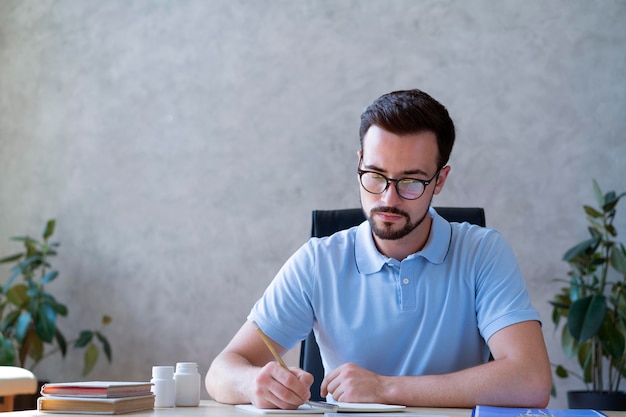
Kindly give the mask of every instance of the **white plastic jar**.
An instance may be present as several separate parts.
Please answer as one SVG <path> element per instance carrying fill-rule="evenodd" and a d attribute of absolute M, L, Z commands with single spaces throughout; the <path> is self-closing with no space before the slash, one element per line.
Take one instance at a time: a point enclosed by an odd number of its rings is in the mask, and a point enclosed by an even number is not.
<path fill-rule="evenodd" d="M 193 362 L 180 362 L 176 364 L 176 370 L 174 377 L 176 388 L 176 406 L 198 406 L 200 401 L 200 376 L 197 363 Z"/>
<path fill-rule="evenodd" d="M 176 387 L 174 377 L 174 366 L 152 366 L 152 378 L 150 382 L 153 383 L 151 390 L 155 397 L 154 407 L 174 407 L 176 398 Z"/>

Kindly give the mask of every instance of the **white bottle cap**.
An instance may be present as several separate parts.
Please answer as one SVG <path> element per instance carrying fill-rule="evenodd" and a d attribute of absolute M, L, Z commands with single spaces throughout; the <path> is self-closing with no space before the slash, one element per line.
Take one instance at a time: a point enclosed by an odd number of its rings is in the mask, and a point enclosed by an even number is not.
<path fill-rule="evenodd" d="M 193 372 L 197 371 L 198 366 L 196 362 L 178 362 L 176 365 L 176 371 L 179 372 Z"/>
<path fill-rule="evenodd" d="M 174 372 L 174 367 L 172 366 L 153 366 L 152 369 L 152 374 L 153 378 L 163 379 L 166 378 L 168 379 L 173 378 Z"/>

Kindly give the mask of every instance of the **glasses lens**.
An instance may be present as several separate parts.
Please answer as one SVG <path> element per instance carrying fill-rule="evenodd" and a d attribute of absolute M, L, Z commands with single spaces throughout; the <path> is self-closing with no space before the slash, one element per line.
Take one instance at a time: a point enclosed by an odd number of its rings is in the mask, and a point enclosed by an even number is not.
<path fill-rule="evenodd" d="M 365 190 L 371 193 L 377 194 L 382 193 L 386 189 L 387 185 L 387 181 L 385 177 L 379 174 L 372 172 L 365 172 L 360 176 L 361 183 Z"/>
<path fill-rule="evenodd" d="M 424 184 L 418 181 L 407 179 L 406 180 L 402 180 L 398 182 L 398 191 L 401 196 L 407 199 L 417 199 L 423 194 L 424 190 Z"/>

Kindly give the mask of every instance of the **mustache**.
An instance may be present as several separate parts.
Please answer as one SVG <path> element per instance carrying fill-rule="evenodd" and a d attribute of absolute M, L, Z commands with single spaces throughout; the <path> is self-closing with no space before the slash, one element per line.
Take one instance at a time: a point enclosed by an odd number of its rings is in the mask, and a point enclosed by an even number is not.
<path fill-rule="evenodd" d="M 381 206 L 382 207 L 377 207 L 373 208 L 370 210 L 370 214 L 375 214 L 373 213 L 381 212 L 395 214 L 400 215 L 408 219 L 410 216 L 405 212 L 395 207 Z"/>

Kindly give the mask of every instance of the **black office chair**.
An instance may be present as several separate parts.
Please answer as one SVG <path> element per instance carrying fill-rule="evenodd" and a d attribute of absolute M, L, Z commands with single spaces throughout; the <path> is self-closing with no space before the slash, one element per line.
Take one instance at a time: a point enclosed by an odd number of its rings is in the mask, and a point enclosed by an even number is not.
<path fill-rule="evenodd" d="M 312 222 L 311 237 L 323 237 L 359 224 L 366 220 L 364 214 L 360 208 L 352 209 L 326 210 L 316 210 L 312 212 Z M 312 331 L 301 344 L 300 360 L 299 364 L 300 368 L 312 374 L 315 379 L 311 389 L 311 400 L 324 400 L 320 395 L 320 387 L 324 374 L 319 348 Z M 450 222 L 467 222 L 481 226 L 486 226 L 484 208 L 448 207 L 435 207 L 437 213 Z"/>

